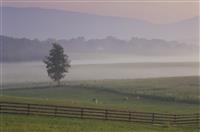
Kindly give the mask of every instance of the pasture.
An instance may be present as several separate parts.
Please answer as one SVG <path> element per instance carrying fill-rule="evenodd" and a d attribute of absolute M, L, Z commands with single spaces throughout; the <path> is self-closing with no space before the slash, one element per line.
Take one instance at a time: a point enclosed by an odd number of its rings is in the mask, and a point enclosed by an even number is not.
<path fill-rule="evenodd" d="M 11 83 L 3 86 L 2 95 L 0 97 L 0 101 L 6 101 L 28 103 L 47 104 L 86 107 L 107 108 L 125 110 L 149 112 L 153 112 L 177 114 L 190 114 L 199 112 L 199 76 L 188 76 L 184 77 L 168 77 L 160 78 L 138 79 L 102 80 L 66 81 L 62 82 L 62 86 L 58 86 L 50 82 L 24 83 L 16 83 L 18 84 Z M 72 132 L 141 132 L 160 132 L 161 129 L 164 132 L 198 132 L 200 129 L 198 125 L 190 126 L 173 126 L 168 124 L 160 125 L 148 125 L 131 122 L 106 121 L 85 119 L 79 119 L 56 117 L 49 117 L 29 115 L 16 115 L 2 114 L 1 117 L 0 130 L 4 132 L 18 131 L 23 132 L 63 132 L 67 131 Z"/>
<path fill-rule="evenodd" d="M 70 132 L 160 132 L 161 129 L 162 131 L 163 132 L 199 132 L 199 126 L 170 126 L 166 124 L 167 125 L 141 125 L 143 124 L 125 122 L 111 121 L 90 120 L 86 119 L 76 119 L 57 117 L 48 117 L 38 116 L 16 115 L 2 115 L 1 117 L 0 130 L 3 132 L 14 132 L 12 131 L 19 132 Z"/>
<path fill-rule="evenodd" d="M 176 77 L 162 78 L 140 79 L 117 80 L 79 81 L 75 81 L 63 82 L 62 86 L 58 87 L 52 84 L 47 83 L 19 84 L 12 84 L 4 86 L 3 95 L 0 100 L 7 100 L 23 102 L 29 102 L 42 103 L 53 104 L 83 106 L 88 106 L 106 108 L 128 109 L 130 110 L 151 112 L 174 113 L 194 113 L 198 112 L 199 108 L 199 76 L 189 76 L 187 77 Z"/>

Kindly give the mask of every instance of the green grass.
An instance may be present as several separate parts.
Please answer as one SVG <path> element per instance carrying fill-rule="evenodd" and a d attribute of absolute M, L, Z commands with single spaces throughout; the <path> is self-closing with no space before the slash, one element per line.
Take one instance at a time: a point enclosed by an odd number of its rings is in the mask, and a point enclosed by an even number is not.
<path fill-rule="evenodd" d="M 26 102 L 39 102 L 55 104 L 62 105 L 70 105 L 83 106 L 107 108 L 126 109 L 137 111 L 157 112 L 166 113 L 194 113 L 199 112 L 199 106 L 195 101 L 198 101 L 199 93 L 199 78 L 194 76 L 195 77 L 181 77 L 159 78 L 147 79 L 125 80 L 110 80 L 88 81 L 83 81 L 63 82 L 66 84 L 61 87 L 56 87 L 51 85 L 47 85 L 47 83 L 26 84 L 10 85 L 5 86 L 5 88 L 9 88 L 13 90 L 4 90 L 3 93 L 4 96 L 0 97 L 0 100 L 6 100 Z M 98 103 L 93 102 L 93 98 L 97 98 Z M 169 100 L 169 95 L 175 99 Z M 191 103 L 190 101 L 194 101 L 195 103 Z M 126 97 L 129 100 L 125 100 Z"/>
<path fill-rule="evenodd" d="M 27 103 L 50 104 L 58 105 L 77 106 L 120 109 L 125 110 L 139 111 L 181 114 L 182 113 L 195 113 L 199 112 L 199 77 L 195 76 L 189 77 L 179 77 L 159 78 L 127 80 L 109 80 L 87 81 L 78 81 L 64 82 L 63 86 L 57 87 L 51 83 L 46 82 L 40 83 L 32 83 L 10 84 L 3 86 L 4 90 L 2 92 L 3 96 L 0 96 L 0 101 L 24 102 Z M 78 132 L 161 132 L 199 132 L 199 126 L 169 126 L 168 124 L 164 125 L 151 125 L 137 124 L 128 122 L 106 121 L 94 120 L 78 119 L 55 117 L 34 116 L 14 115 L 1 115 L 0 131 L 5 132 Z M 97 103 L 92 100 L 95 98 L 99 101 Z"/>
<path fill-rule="evenodd" d="M 171 100 L 187 102 L 199 102 L 200 98 L 199 93 L 200 88 L 199 87 L 199 82 L 200 78 L 197 76 L 189 76 L 185 77 L 172 77 L 144 79 L 135 79 L 113 80 L 108 80 L 86 81 L 78 81 L 64 82 L 66 88 L 67 87 L 76 87 L 84 89 L 89 89 L 100 90 L 108 92 L 118 92 L 122 94 L 128 94 L 144 96 L 150 97 L 150 96 L 168 100 L 171 99 Z M 49 84 L 49 86 L 47 82 L 45 83 L 33 83 L 12 84 L 3 86 L 5 89 L 10 88 L 28 88 L 47 87 L 51 87 L 52 83 Z"/>
<path fill-rule="evenodd" d="M 131 94 L 145 96 L 146 94 L 147 98 L 149 96 L 156 97 L 162 99 L 179 101 L 188 102 L 199 102 L 200 98 L 199 91 L 200 89 L 199 84 L 200 78 L 196 76 L 189 76 L 185 77 L 176 77 L 160 78 L 142 79 L 138 79 L 130 80 L 132 79 L 118 80 L 109 80 L 89 81 L 84 81 L 79 84 L 82 85 L 86 87 L 96 87 L 106 90 L 113 90 L 126 94 Z"/>
<path fill-rule="evenodd" d="M 145 125 L 128 122 L 106 121 L 97 120 L 77 119 L 68 118 L 54 117 L 33 116 L 21 115 L 1 115 L 0 131 L 5 132 L 162 132 L 199 132 L 199 126 L 180 126 L 158 125 Z"/>

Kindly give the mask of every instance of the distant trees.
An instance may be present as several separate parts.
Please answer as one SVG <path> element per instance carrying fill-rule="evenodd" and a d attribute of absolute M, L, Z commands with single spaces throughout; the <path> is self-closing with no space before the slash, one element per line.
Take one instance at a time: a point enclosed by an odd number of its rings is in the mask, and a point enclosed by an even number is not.
<path fill-rule="evenodd" d="M 62 46 L 56 43 L 52 43 L 52 47 L 53 46 L 51 50 L 49 51 L 49 55 L 45 57 L 44 62 L 46 65 L 47 72 L 49 77 L 54 81 L 57 82 L 58 85 L 60 85 L 60 80 L 65 77 L 65 73 L 67 73 L 69 68 L 70 67 L 71 67 L 70 63 L 69 58 L 65 53 L 64 55 L 64 50 Z"/>

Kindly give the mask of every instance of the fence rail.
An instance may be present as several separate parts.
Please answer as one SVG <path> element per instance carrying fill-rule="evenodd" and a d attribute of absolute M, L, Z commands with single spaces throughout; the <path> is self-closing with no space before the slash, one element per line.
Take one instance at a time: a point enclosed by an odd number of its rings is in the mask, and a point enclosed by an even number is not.
<path fill-rule="evenodd" d="M 14 114 L 35 115 L 53 116 L 58 117 L 69 117 L 73 118 L 90 119 L 110 120 L 117 121 L 121 121 L 136 122 L 141 123 L 160 124 L 181 125 L 190 125 L 199 124 L 200 122 L 200 118 L 199 113 L 191 114 L 175 114 L 155 113 L 143 112 L 127 111 L 123 110 L 105 109 L 96 108 L 78 107 L 64 106 L 48 105 L 34 104 L 22 103 L 4 102 L 0 102 L 0 114 Z"/>

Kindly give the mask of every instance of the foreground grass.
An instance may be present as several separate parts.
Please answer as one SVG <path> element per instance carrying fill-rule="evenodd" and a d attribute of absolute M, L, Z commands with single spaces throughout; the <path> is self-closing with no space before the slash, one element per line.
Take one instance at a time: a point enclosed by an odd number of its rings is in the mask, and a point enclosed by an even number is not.
<path fill-rule="evenodd" d="M 199 126 L 180 126 L 158 125 L 145 125 L 132 123 L 128 122 L 106 121 L 95 120 L 79 119 L 66 118 L 54 117 L 32 116 L 16 115 L 1 115 L 0 131 L 5 132 L 162 132 L 199 132 Z"/>

